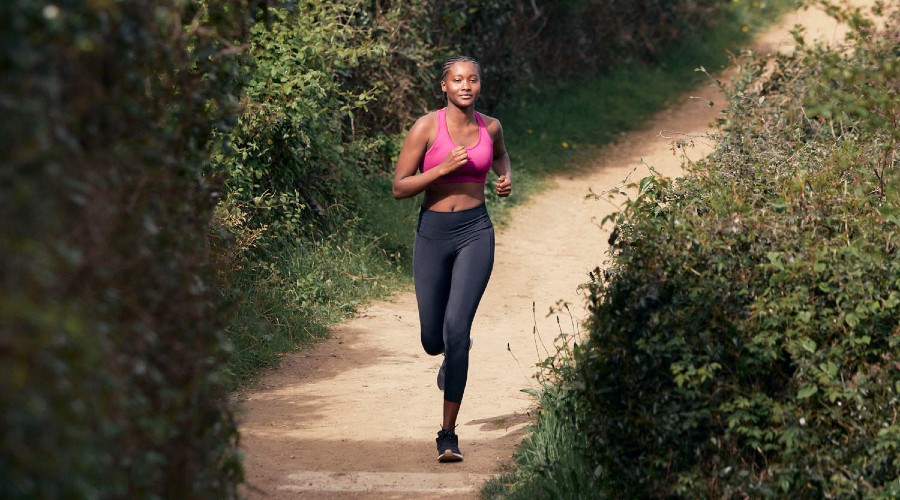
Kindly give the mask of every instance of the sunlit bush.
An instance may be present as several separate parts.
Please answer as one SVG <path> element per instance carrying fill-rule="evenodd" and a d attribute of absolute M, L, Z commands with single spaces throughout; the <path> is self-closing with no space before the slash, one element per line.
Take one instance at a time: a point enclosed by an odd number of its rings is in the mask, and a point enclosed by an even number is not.
<path fill-rule="evenodd" d="M 900 72 L 894 62 L 900 47 L 896 12 L 886 30 L 877 33 L 855 13 L 842 14 L 854 24 L 855 50 L 801 47 L 794 55 L 747 63 L 743 85 L 734 91 L 718 150 L 680 183 L 654 177 L 643 180 L 639 194 L 615 220 L 612 265 L 591 282 L 590 341 L 578 355 L 578 422 L 591 444 L 589 455 L 604 482 L 627 497 L 670 496 L 729 498 L 735 496 L 838 497 L 900 494 L 900 262 L 897 238 L 900 212 L 897 169 Z"/>

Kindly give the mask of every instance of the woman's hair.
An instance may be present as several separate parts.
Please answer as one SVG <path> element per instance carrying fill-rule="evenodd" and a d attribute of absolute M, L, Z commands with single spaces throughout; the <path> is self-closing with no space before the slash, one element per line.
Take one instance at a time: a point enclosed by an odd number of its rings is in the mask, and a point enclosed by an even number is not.
<path fill-rule="evenodd" d="M 462 55 L 457 55 L 447 58 L 443 64 L 441 74 L 440 81 L 444 80 L 449 70 L 452 65 L 458 62 L 465 62 L 473 64 L 480 76 L 481 69 L 479 63 L 473 58 L 468 56 Z"/>

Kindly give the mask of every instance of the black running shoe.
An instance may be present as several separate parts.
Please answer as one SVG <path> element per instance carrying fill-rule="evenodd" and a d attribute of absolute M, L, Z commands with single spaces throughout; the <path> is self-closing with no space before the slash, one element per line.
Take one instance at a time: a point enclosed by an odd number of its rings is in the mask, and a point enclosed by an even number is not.
<path fill-rule="evenodd" d="M 445 357 L 439 369 L 437 376 L 437 385 L 439 390 L 443 391 L 445 387 L 446 367 L 446 359 Z"/>
<path fill-rule="evenodd" d="M 460 451 L 458 445 L 458 436 L 454 433 L 452 429 L 442 429 L 438 433 L 436 440 L 438 453 L 438 462 L 457 462 L 463 460 L 463 455 Z"/>
<path fill-rule="evenodd" d="M 439 369 L 437 376 L 437 385 L 439 390 L 443 391 L 445 387 L 446 369 L 446 359 L 445 357 Z M 471 350 L 473 345 L 473 339 L 469 338 L 469 350 Z"/>

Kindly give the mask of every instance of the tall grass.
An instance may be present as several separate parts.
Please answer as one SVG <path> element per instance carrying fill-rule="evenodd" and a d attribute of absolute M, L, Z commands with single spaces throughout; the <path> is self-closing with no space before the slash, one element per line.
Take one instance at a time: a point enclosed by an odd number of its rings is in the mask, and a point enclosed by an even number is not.
<path fill-rule="evenodd" d="M 268 260 L 237 271 L 229 288 L 235 309 L 235 318 L 228 331 L 233 350 L 227 368 L 233 388 L 253 379 L 262 369 L 276 365 L 284 353 L 299 349 L 327 336 L 328 327 L 349 316 L 374 297 L 383 297 L 407 283 L 406 271 L 397 259 L 392 257 L 380 246 L 378 238 L 359 230 L 362 221 L 352 221 L 342 230 L 321 239 L 300 240 L 269 251 Z"/>
<path fill-rule="evenodd" d="M 515 462 L 516 469 L 497 480 L 489 482 L 482 491 L 482 496 L 489 499 L 506 498 L 529 500 L 543 498 L 597 498 L 595 493 L 600 487 L 593 471 L 580 455 L 583 442 L 565 409 L 564 394 L 554 387 L 548 387 L 541 396 L 540 405 L 542 409 L 539 420 L 535 423 L 530 434 L 524 438 Z M 509 491 L 514 484 L 514 490 Z"/>

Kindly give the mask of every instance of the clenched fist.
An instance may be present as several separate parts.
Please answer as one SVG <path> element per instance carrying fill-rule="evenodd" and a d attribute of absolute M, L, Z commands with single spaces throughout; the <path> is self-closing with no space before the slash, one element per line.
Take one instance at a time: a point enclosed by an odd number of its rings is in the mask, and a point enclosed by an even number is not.
<path fill-rule="evenodd" d="M 444 167 L 442 170 L 442 175 L 446 175 L 455 171 L 464 165 L 465 165 L 468 159 L 466 148 L 462 146 L 457 146 L 448 154 L 443 163 Z"/>
<path fill-rule="evenodd" d="M 500 197 L 506 197 L 510 195 L 512 187 L 511 179 L 506 175 L 502 175 L 498 177 L 496 184 L 496 194 Z"/>

